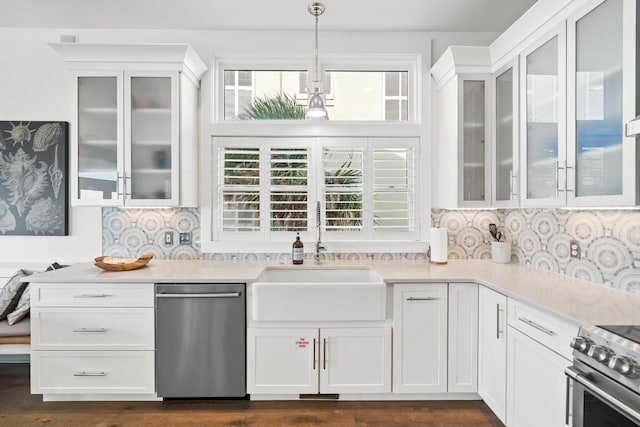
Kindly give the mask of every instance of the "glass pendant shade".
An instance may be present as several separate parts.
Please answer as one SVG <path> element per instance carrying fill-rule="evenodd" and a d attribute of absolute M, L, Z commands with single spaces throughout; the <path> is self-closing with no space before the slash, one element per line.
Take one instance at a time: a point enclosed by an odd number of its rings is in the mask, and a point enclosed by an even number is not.
<path fill-rule="evenodd" d="M 306 117 L 311 118 L 327 118 L 328 114 L 323 100 L 320 92 L 316 89 L 310 96 L 308 102 Z"/>

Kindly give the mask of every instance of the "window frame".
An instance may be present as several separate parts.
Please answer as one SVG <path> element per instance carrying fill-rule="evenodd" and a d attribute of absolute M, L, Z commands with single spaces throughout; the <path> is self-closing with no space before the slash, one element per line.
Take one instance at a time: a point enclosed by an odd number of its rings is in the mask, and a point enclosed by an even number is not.
<path fill-rule="evenodd" d="M 319 61 L 319 72 L 323 75 L 328 71 L 376 71 L 381 72 L 396 71 L 405 71 L 409 74 L 407 80 L 408 113 L 406 121 L 396 120 L 389 121 L 381 120 L 343 120 L 322 122 L 330 127 L 336 124 L 382 124 L 387 125 L 400 124 L 420 124 L 422 120 L 422 95 L 421 55 L 412 55 L 399 54 L 395 55 L 323 55 Z M 281 120 L 263 121 L 241 120 L 225 120 L 224 89 L 224 70 L 285 71 L 307 71 L 310 80 L 314 72 L 313 59 L 305 56 L 292 56 L 287 58 L 277 57 L 270 57 L 214 58 L 212 94 L 213 106 L 211 113 L 211 120 L 213 124 L 222 125 L 231 125 L 240 123 L 244 125 L 255 126 L 264 122 L 273 122 L 290 126 L 295 123 L 306 122 L 306 120 Z M 382 103 L 385 98 L 383 93 Z"/>
<path fill-rule="evenodd" d="M 429 57 L 419 54 L 364 54 L 323 56 L 323 69 L 338 67 L 351 70 L 402 70 L 402 63 L 409 72 L 408 92 L 412 100 L 409 106 L 410 116 L 408 121 L 324 121 L 316 122 L 305 120 L 241 121 L 224 121 L 224 99 L 219 90 L 225 68 L 266 70 L 281 69 L 296 70 L 302 64 L 308 64 L 307 70 L 313 70 L 313 57 L 292 54 L 286 56 L 245 56 L 213 57 L 210 87 L 205 83 L 203 87 L 211 97 L 210 108 L 203 110 L 204 118 L 201 130 L 203 137 L 200 147 L 201 249 L 202 253 L 263 253 L 278 254 L 290 252 L 294 234 L 287 232 L 283 241 L 248 242 L 244 240 L 220 240 L 213 224 L 217 224 L 216 186 L 212 184 L 217 171 L 213 139 L 226 136 L 271 138 L 278 137 L 364 137 L 417 138 L 419 149 L 414 165 L 420 172 L 420 183 L 416 197 L 420 198 L 420 211 L 415 214 L 416 225 L 419 231 L 416 239 L 380 240 L 328 240 L 328 235 L 323 235 L 323 242 L 327 243 L 328 252 L 367 253 L 424 252 L 428 246 L 430 223 L 431 166 L 431 145 L 430 80 L 428 71 L 423 72 L 423 62 L 429 69 Z M 315 239 L 314 217 L 309 217 L 309 225 L 314 233 L 300 236 L 310 253 Z M 318 198 L 309 198 L 314 203 Z"/>

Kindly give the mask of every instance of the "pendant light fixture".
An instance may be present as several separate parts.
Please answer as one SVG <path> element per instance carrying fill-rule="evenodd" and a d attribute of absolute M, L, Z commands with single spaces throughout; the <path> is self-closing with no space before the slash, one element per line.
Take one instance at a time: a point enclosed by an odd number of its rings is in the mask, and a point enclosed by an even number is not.
<path fill-rule="evenodd" d="M 323 98 L 324 93 L 320 90 L 321 86 L 321 81 L 319 76 L 318 63 L 318 17 L 325 12 L 325 6 L 321 3 L 315 2 L 308 5 L 308 12 L 315 17 L 315 72 L 314 79 L 312 82 L 312 90 L 308 90 L 308 96 L 309 94 L 306 116 L 308 118 L 322 118 L 327 119 L 328 115 Z"/>

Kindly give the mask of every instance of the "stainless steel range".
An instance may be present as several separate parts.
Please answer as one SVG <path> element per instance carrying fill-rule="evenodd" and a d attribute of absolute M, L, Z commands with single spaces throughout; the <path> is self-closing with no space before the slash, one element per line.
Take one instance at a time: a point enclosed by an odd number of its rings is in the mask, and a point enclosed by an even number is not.
<path fill-rule="evenodd" d="M 582 327 L 572 342 L 574 362 L 565 372 L 568 378 L 568 385 L 573 384 L 573 427 L 613 427 L 640 426 L 640 326 L 598 326 L 596 327 Z"/>

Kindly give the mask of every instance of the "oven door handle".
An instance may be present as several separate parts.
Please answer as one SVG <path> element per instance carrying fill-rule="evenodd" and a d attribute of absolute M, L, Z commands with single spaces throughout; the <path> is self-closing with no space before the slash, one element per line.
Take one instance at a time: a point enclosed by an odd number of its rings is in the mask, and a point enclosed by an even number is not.
<path fill-rule="evenodd" d="M 595 396 L 614 407 L 617 410 L 629 417 L 636 423 L 640 423 L 640 413 L 627 405 L 608 393 L 602 390 L 589 380 L 588 376 L 585 375 L 571 366 L 565 369 L 565 375 L 574 381 L 578 383 Z"/>

